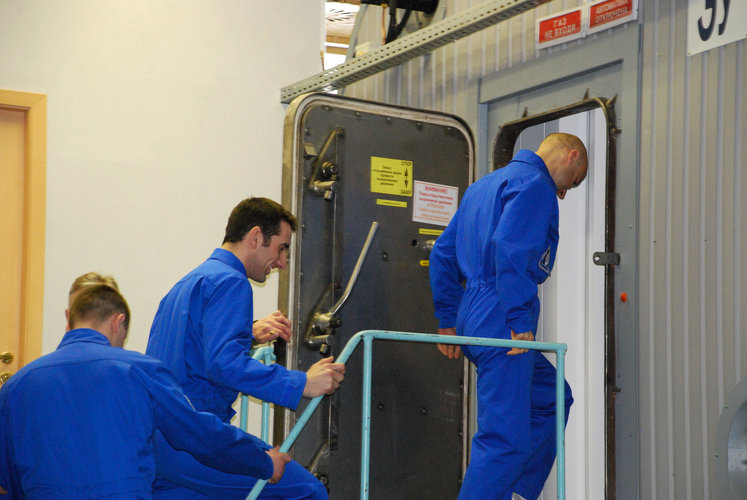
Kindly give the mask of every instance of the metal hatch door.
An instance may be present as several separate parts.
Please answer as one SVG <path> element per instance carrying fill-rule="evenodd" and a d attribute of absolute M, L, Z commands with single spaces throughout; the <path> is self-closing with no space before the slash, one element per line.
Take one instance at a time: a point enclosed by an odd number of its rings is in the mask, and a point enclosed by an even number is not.
<path fill-rule="evenodd" d="M 473 176 L 474 147 L 471 133 L 462 120 L 454 116 L 322 94 L 301 96 L 290 104 L 284 123 L 283 204 L 297 216 L 300 226 L 295 235 L 288 272 L 281 275 L 279 302 L 294 326 L 294 341 L 277 357 L 289 367 L 304 371 L 323 356 L 338 354 L 348 339 L 360 330 L 371 329 L 436 333 L 437 329 L 428 277 L 428 258 L 432 244 L 445 227 Z M 380 341 L 374 350 L 373 368 L 370 496 L 382 499 L 406 498 L 455 499 L 466 462 L 468 371 L 465 362 L 446 360 L 433 345 Z M 359 350 L 348 362 L 345 382 L 336 394 L 325 399 L 296 442 L 293 457 L 327 483 L 331 499 L 356 498 L 359 492 L 362 358 Z M 276 442 L 287 434 L 308 401 L 303 401 L 297 412 L 276 412 Z"/>

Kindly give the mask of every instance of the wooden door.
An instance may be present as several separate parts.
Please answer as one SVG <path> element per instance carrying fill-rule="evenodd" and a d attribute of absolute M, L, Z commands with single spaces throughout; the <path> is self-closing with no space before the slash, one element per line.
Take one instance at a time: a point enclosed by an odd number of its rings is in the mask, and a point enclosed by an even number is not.
<path fill-rule="evenodd" d="M 43 305 L 45 189 L 46 98 L 42 95 L 0 90 L 0 236 L 0 351 L 0 383 L 41 354 L 41 344 Z"/>

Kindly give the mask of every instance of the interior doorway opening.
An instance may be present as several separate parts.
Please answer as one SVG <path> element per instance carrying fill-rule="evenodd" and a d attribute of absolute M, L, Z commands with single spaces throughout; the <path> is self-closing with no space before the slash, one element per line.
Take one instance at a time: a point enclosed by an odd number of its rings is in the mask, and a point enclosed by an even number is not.
<path fill-rule="evenodd" d="M 614 176 L 614 161 L 609 161 L 614 151 L 614 120 L 606 99 L 588 99 L 580 103 L 505 124 L 498 132 L 493 153 L 494 166 L 501 168 L 521 149 L 536 150 L 543 139 L 550 133 L 563 132 L 577 135 L 586 145 L 589 156 L 589 167 L 586 181 L 577 188 L 568 192 L 564 200 L 559 200 L 559 223 L 560 237 L 555 266 L 552 275 L 540 288 L 541 312 L 536 339 L 540 341 L 565 343 L 569 346 L 566 358 L 566 377 L 573 391 L 574 401 L 566 432 L 566 494 L 568 498 L 604 498 L 607 494 L 607 475 L 614 472 L 614 406 L 608 403 L 615 396 L 607 381 L 614 380 L 614 330 L 610 321 L 612 276 L 603 265 L 613 254 L 607 250 L 612 248 L 614 232 L 611 227 L 612 216 L 607 209 L 614 205 L 614 187 L 610 181 Z M 557 498 L 555 469 L 552 469 L 541 498 Z M 551 363 L 555 363 L 554 356 L 547 356 Z"/>

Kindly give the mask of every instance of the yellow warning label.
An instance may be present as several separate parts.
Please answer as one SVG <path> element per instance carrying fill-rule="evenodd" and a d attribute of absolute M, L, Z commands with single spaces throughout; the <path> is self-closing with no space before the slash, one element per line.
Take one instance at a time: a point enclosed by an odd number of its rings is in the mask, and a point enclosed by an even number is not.
<path fill-rule="evenodd" d="M 394 195 L 405 196 L 412 197 L 412 179 L 413 161 L 392 159 L 377 157 L 371 157 L 371 192 Z"/>
<path fill-rule="evenodd" d="M 406 208 L 407 206 L 407 202 L 405 201 L 392 200 L 382 199 L 377 199 L 376 202 L 377 205 L 379 205 L 397 207 L 401 207 Z"/>
<path fill-rule="evenodd" d="M 442 234 L 444 230 L 433 229 L 423 228 L 419 228 L 419 234 L 426 235 L 433 235 L 438 236 Z"/>

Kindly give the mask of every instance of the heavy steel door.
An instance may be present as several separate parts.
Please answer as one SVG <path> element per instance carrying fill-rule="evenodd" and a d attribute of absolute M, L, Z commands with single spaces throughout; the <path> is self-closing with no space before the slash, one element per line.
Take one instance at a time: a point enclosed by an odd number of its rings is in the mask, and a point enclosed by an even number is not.
<path fill-rule="evenodd" d="M 294 212 L 300 221 L 291 252 L 290 272 L 281 277 L 279 301 L 293 323 L 295 338 L 279 359 L 289 367 L 305 370 L 323 355 L 337 354 L 348 339 L 362 329 L 376 329 L 435 333 L 437 329 L 428 277 L 428 259 L 431 246 L 450 219 L 473 175 L 473 140 L 467 125 L 453 116 L 314 93 L 297 99 L 289 106 L 285 122 L 283 204 Z M 468 380 L 465 362 L 446 360 L 433 345 L 380 342 L 374 351 L 372 405 L 371 498 L 390 499 L 403 498 L 456 499 L 465 463 Z M 339 392 L 324 401 L 294 446 L 294 457 L 327 483 L 332 499 L 349 499 L 358 496 L 360 475 L 361 355 L 358 351 L 347 364 L 347 376 Z M 296 414 L 287 411 L 284 419 L 275 419 L 276 439 L 293 425 Z"/>

